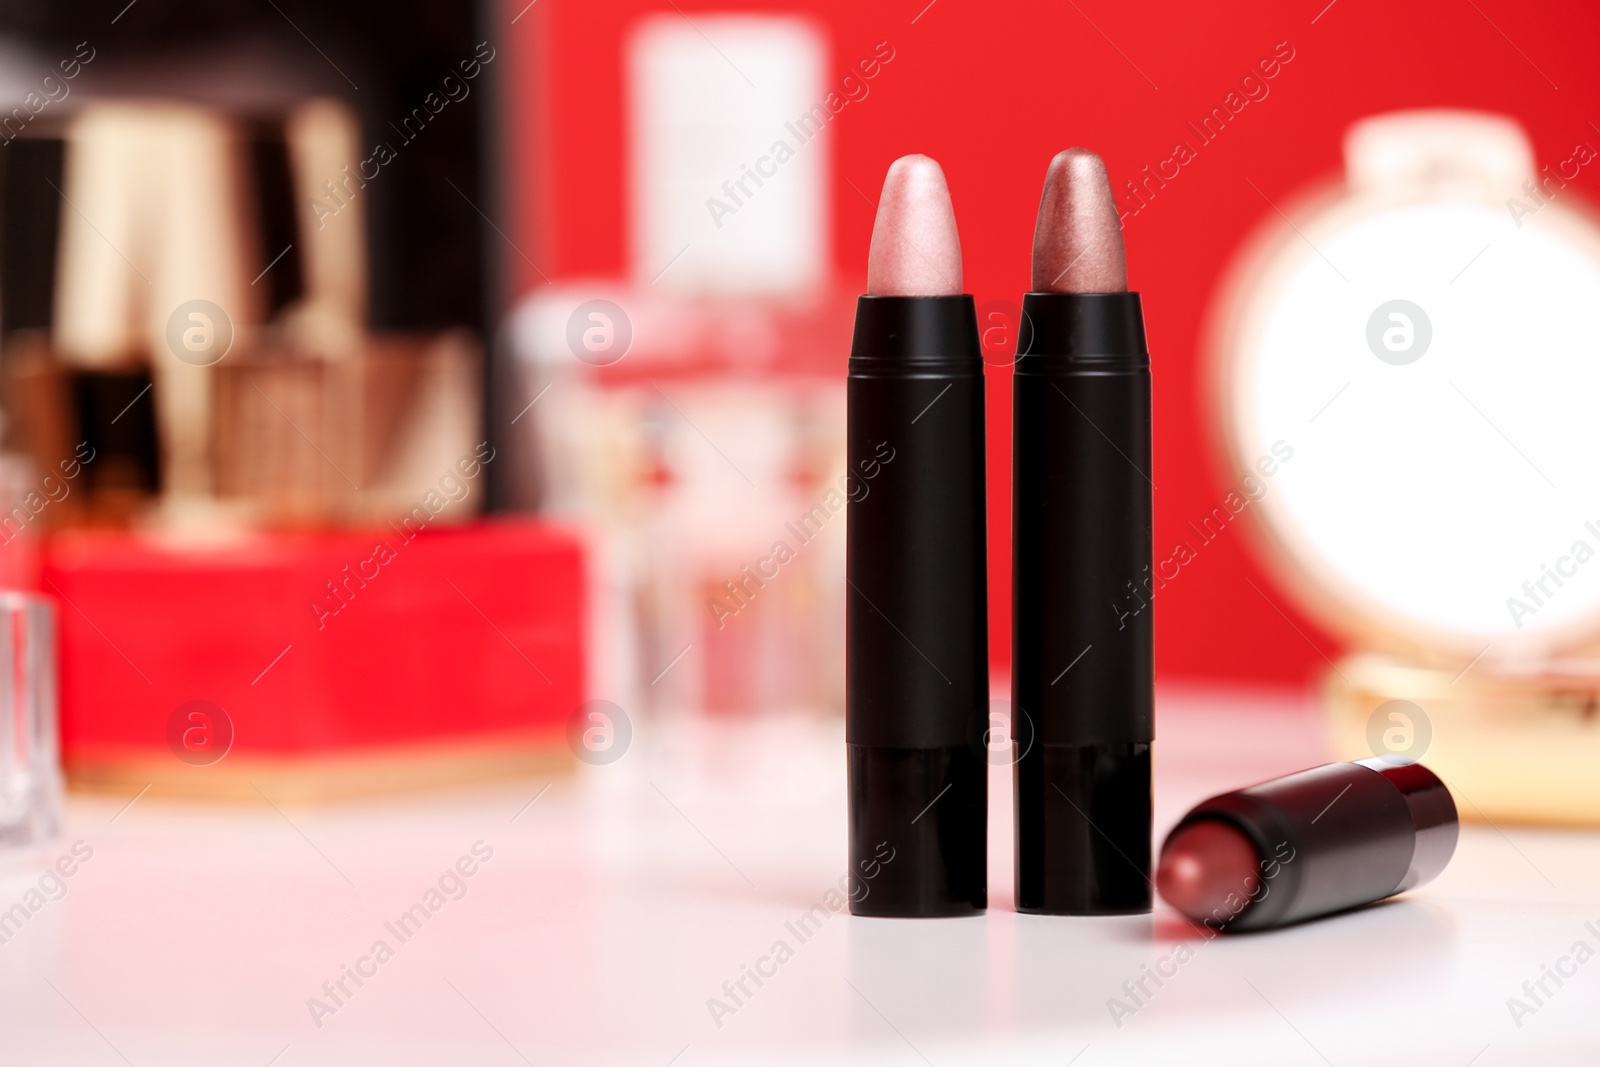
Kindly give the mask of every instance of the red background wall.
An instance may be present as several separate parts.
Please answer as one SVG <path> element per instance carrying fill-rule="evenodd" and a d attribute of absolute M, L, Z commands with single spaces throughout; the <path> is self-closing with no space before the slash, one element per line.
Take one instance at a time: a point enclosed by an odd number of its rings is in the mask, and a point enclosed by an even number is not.
<path fill-rule="evenodd" d="M 833 81 L 885 39 L 897 51 L 864 100 L 850 104 L 831 125 L 835 256 L 844 278 L 862 275 L 874 209 L 849 183 L 875 198 L 888 162 L 909 151 L 930 154 L 946 168 L 960 222 L 968 290 L 979 300 L 1016 300 L 1027 287 L 1033 217 L 1046 162 L 1060 148 L 1084 144 L 1105 156 L 1116 186 L 1169 156 L 1178 139 L 1197 141 L 1185 125 L 1209 112 L 1281 41 L 1295 52 L 1259 102 L 1253 102 L 1136 216 L 1125 220 L 1132 286 L 1144 292 L 1155 375 L 1156 544 L 1162 553 L 1227 492 L 1210 447 L 1196 342 L 1216 278 L 1247 232 L 1293 191 L 1339 171 L 1341 135 L 1352 120 L 1398 107 L 1473 107 L 1509 113 L 1527 126 L 1540 165 L 1565 159 L 1579 139 L 1600 147 L 1600 4 L 1521 5 L 1502 0 L 1236 2 L 1222 5 L 1162 2 L 977 3 L 972 0 L 745 2 L 626 0 L 507 0 L 500 29 L 508 49 L 509 183 L 515 242 L 551 277 L 623 271 L 626 253 L 623 35 L 640 14 L 745 11 L 809 14 L 831 34 Z M 1337 653 L 1339 642 L 1304 618 L 1250 557 L 1241 531 L 1231 527 L 1161 593 L 1155 609 L 1160 676 L 1300 681 Z M 990 367 L 991 640 L 1001 661 L 1009 645 L 1009 371 Z M 543 281 L 516 253 L 506 260 L 520 291 Z M 1600 197 L 1591 167 L 1562 194 Z"/>

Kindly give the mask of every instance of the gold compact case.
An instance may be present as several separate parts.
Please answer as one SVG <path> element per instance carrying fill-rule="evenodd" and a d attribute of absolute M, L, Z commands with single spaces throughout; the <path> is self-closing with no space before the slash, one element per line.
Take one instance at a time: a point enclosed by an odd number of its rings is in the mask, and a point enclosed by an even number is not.
<path fill-rule="evenodd" d="M 1214 300 L 1207 338 L 1218 451 L 1230 475 L 1277 457 L 1248 525 L 1255 548 L 1285 594 L 1352 649 L 1326 673 L 1322 689 L 1330 744 L 1341 759 L 1389 753 L 1423 760 L 1449 784 L 1467 818 L 1600 825 L 1600 523 L 1600 476 L 1594 467 L 1594 412 L 1600 399 L 1600 223 L 1581 200 L 1572 180 L 1597 161 L 1592 130 L 1575 127 L 1571 145 L 1538 160 L 1522 127 L 1509 118 L 1477 112 L 1429 110 L 1382 114 L 1354 124 L 1344 139 L 1344 177 L 1275 203 L 1231 266 Z"/>

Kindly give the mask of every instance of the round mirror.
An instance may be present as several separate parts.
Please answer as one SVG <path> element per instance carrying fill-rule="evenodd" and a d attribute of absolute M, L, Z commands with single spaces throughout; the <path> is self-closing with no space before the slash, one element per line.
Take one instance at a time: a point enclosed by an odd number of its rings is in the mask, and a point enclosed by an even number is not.
<path fill-rule="evenodd" d="M 1532 663 L 1590 642 L 1600 630 L 1600 474 L 1595 467 L 1600 381 L 1600 232 L 1566 182 L 1596 155 L 1586 144 L 1536 173 L 1525 137 L 1505 119 L 1461 113 L 1420 112 L 1368 119 L 1346 139 L 1347 182 L 1271 213 L 1267 227 L 1241 256 L 1222 295 L 1214 333 L 1222 425 L 1231 470 L 1254 472 L 1252 502 L 1275 569 L 1305 608 L 1361 645 L 1463 662 L 1481 655 L 1507 665 Z"/>

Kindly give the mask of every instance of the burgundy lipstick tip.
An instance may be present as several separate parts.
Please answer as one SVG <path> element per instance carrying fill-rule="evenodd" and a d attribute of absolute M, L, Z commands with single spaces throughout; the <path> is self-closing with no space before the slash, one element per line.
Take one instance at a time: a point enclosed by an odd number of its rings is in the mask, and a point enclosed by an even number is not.
<path fill-rule="evenodd" d="M 1173 834 L 1163 846 L 1156 878 L 1157 889 L 1166 902 L 1193 920 L 1201 921 L 1222 916 L 1230 918 L 1241 910 L 1241 903 L 1255 892 L 1259 879 L 1257 850 L 1248 837 L 1229 823 L 1215 819 L 1196 821 Z"/>
<path fill-rule="evenodd" d="M 867 294 L 878 296 L 935 296 L 960 295 L 963 291 L 962 267 L 959 238 L 949 190 L 940 164 L 925 155 L 907 155 L 896 160 L 887 172 L 872 232 L 868 266 Z"/>

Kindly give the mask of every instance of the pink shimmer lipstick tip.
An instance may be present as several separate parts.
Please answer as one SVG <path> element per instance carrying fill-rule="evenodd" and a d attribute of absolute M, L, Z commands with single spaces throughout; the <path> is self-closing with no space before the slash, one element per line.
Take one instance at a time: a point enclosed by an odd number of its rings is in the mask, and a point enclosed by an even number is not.
<path fill-rule="evenodd" d="M 949 190 L 942 169 L 936 161 L 924 155 L 907 155 L 896 160 L 887 172 L 872 232 L 868 265 L 867 294 L 878 296 L 959 296 L 963 291 L 960 244 Z"/>

